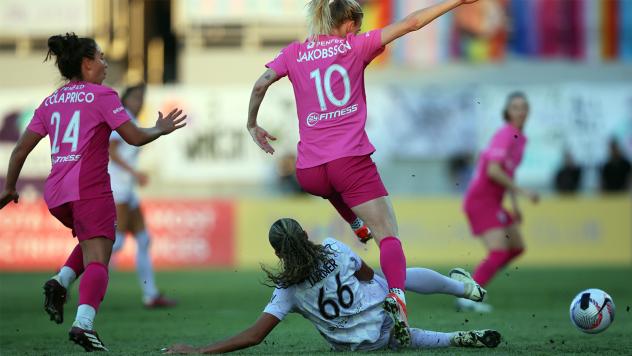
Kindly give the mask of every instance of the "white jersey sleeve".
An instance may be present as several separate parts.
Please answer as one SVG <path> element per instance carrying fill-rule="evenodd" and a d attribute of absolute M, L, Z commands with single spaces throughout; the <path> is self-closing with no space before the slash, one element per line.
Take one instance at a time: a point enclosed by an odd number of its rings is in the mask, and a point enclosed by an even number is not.
<path fill-rule="evenodd" d="M 270 314 L 274 316 L 280 320 L 283 320 L 288 314 L 294 310 L 294 287 L 284 289 L 280 288 L 276 288 L 273 293 L 270 301 L 264 310 L 264 312 Z"/>

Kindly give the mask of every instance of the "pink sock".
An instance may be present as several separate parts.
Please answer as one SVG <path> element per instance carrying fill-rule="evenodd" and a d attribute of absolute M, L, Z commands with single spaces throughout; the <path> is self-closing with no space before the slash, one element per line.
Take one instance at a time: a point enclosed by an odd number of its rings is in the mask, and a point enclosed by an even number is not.
<path fill-rule="evenodd" d="M 107 266 L 98 262 L 91 262 L 86 266 L 85 271 L 80 283 L 79 290 L 79 305 L 87 304 L 93 307 L 97 311 L 105 295 L 107 288 L 109 279 Z"/>
<path fill-rule="evenodd" d="M 494 250 L 489 252 L 489 255 L 479 264 L 474 273 L 473 279 L 482 286 L 485 286 L 501 268 L 505 266 L 513 258 L 511 252 L 507 250 Z"/>
<path fill-rule="evenodd" d="M 69 256 L 67 260 L 64 265 L 65 266 L 71 268 L 75 273 L 77 278 L 84 272 L 84 268 L 83 255 L 81 247 L 78 243 Z"/>
<path fill-rule="evenodd" d="M 516 258 L 522 254 L 523 254 L 524 250 L 524 248 L 520 248 L 518 249 L 510 249 L 509 251 L 511 255 L 511 258 L 512 260 Z"/>
<path fill-rule="evenodd" d="M 397 288 L 403 291 L 405 290 L 406 270 L 406 261 L 400 240 L 395 237 L 386 237 L 380 241 L 380 264 L 388 285 L 389 289 L 393 288 Z"/>

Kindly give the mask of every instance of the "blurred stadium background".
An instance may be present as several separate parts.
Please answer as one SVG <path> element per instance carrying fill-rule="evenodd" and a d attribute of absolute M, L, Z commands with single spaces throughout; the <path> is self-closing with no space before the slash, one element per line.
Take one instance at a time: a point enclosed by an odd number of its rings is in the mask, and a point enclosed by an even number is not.
<path fill-rule="evenodd" d="M 501 108 L 508 91 L 525 90 L 533 108 L 526 130 L 529 141 L 524 162 L 517 181 L 545 195 L 538 207 L 523 201 L 528 251 L 519 264 L 538 266 L 632 266 L 632 215 L 629 173 L 621 179 L 626 183 L 614 192 L 604 188 L 601 169 L 610 158 L 610 141 L 616 140 L 625 157 L 632 158 L 632 0 L 482 0 L 477 5 L 460 9 L 396 43 L 366 71 L 369 117 L 367 130 L 378 151 L 373 156 L 394 199 L 409 264 L 435 265 L 472 264 L 483 256 L 483 247 L 470 237 L 459 203 L 479 151 L 501 123 Z M 69 31 L 95 38 L 107 55 L 110 67 L 106 84 L 118 89 L 141 82 L 148 82 L 147 101 L 140 121 L 149 126 L 157 111 L 179 106 L 189 114 L 189 128 L 142 149 L 141 166 L 151 177 L 149 186 L 141 191 L 150 230 L 154 238 L 152 252 L 157 268 L 256 268 L 260 262 L 275 261 L 266 239 L 269 225 L 279 217 L 292 216 L 303 222 L 317 239 L 331 234 L 355 246 L 370 261 L 376 261 L 377 249 L 356 244 L 350 231 L 325 200 L 300 195 L 292 176 L 297 130 L 293 94 L 287 79 L 272 88 L 262 107 L 261 124 L 278 137 L 275 156 L 265 156 L 251 140 L 245 128 L 247 105 L 252 83 L 264 69 L 263 65 L 290 41 L 305 38 L 304 0 L 74 0 L 40 1 L 0 0 L 0 181 L 13 146 L 41 99 L 62 82 L 52 63 L 43 63 L 48 36 Z M 51 271 L 60 265 L 75 242 L 64 228 L 49 215 L 41 199 L 43 181 L 49 171 L 49 143 L 45 139 L 26 164 L 21 177 L 21 204 L 0 212 L 0 270 L 17 271 L 30 270 Z M 384 25 L 434 1 L 430 0 L 364 1 L 366 29 Z M 566 162 L 581 169 L 581 181 L 556 187 L 556 177 Z M 128 243 L 117 264 L 125 269 L 133 266 L 134 244 Z"/>

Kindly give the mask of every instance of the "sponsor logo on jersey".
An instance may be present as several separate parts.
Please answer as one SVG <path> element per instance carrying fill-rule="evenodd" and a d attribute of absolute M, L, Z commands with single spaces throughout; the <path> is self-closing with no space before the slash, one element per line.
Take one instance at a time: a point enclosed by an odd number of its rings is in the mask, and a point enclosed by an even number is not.
<path fill-rule="evenodd" d="M 58 163 L 73 162 L 80 160 L 81 156 L 82 155 L 68 155 L 64 156 L 60 156 L 52 157 L 51 160 L 53 165 Z"/>
<path fill-rule="evenodd" d="M 117 114 L 122 111 L 126 109 L 122 106 L 121 106 L 117 108 L 112 111 L 114 113 L 112 114 Z"/>
<path fill-rule="evenodd" d="M 331 120 L 346 116 L 353 113 L 357 112 L 358 108 L 358 104 L 353 104 L 353 105 L 333 111 L 329 112 L 321 113 L 317 113 L 313 112 L 308 115 L 306 119 L 307 126 L 314 127 L 318 122 L 323 121 Z"/>

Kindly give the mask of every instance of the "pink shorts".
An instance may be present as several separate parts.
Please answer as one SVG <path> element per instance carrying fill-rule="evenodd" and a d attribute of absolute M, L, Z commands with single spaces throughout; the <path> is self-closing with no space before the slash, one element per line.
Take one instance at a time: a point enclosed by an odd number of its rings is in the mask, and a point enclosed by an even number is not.
<path fill-rule="evenodd" d="M 489 201 L 487 202 L 470 202 L 466 201 L 464 208 L 473 235 L 478 237 L 490 230 L 498 228 L 505 228 L 514 224 L 514 220 L 509 212 L 502 207 L 502 202 Z"/>
<path fill-rule="evenodd" d="M 305 191 L 313 195 L 319 196 L 327 199 L 335 194 L 339 194 L 346 205 L 351 208 L 372 200 L 389 195 L 382 181 L 375 164 L 369 155 L 361 156 L 344 157 L 318 166 L 304 169 L 297 169 L 296 174 L 298 182 Z"/>
<path fill-rule="evenodd" d="M 97 237 L 105 237 L 115 242 L 116 210 L 112 195 L 105 197 L 74 201 L 68 202 L 60 206 L 50 209 L 51 214 L 66 226 L 72 230 L 72 234 L 77 237 L 80 242 Z"/>

